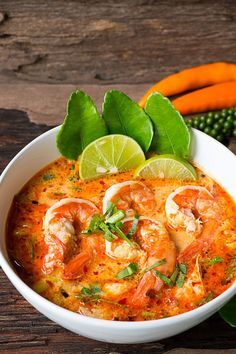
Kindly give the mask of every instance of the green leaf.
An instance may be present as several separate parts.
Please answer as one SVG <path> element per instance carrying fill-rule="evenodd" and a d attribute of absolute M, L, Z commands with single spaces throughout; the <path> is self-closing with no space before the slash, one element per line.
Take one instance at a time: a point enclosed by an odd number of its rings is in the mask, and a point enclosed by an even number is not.
<path fill-rule="evenodd" d="M 222 308 L 220 309 L 219 313 L 222 318 L 231 326 L 234 327 L 236 327 L 236 295 L 233 299 Z"/>
<path fill-rule="evenodd" d="M 170 101 L 159 93 L 155 92 L 149 96 L 145 108 L 145 110 L 150 117 L 153 123 L 154 127 L 154 135 L 152 143 L 151 150 L 156 151 L 161 154 L 173 154 L 183 158 L 188 159 L 189 155 L 190 142 L 191 138 L 188 128 L 179 112 L 175 110 Z"/>
<path fill-rule="evenodd" d="M 59 131 L 57 137 L 57 145 L 58 149 L 63 156 L 69 159 L 76 160 L 86 146 L 94 140 L 107 134 L 107 131 L 105 123 L 99 114 L 96 107 L 91 98 L 81 91 L 77 91 L 79 90 L 73 92 L 69 100 L 67 108 L 67 114 L 65 118 L 64 122 Z"/>
<path fill-rule="evenodd" d="M 116 90 L 112 90 L 107 92 L 104 99 L 103 108 L 103 117 L 107 125 L 108 129 L 111 134 L 122 134 L 130 137 L 134 139 L 142 148 L 145 153 L 149 149 L 153 136 L 153 127 L 150 119 L 148 116 L 138 104 L 130 99 L 128 96 L 121 92 Z"/>

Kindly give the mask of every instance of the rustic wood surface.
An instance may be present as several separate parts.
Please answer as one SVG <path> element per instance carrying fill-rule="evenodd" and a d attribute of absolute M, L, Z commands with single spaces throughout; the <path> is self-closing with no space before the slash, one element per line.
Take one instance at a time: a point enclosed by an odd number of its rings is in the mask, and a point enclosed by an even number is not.
<path fill-rule="evenodd" d="M 112 1 L 40 0 L 0 0 L 0 109 L 0 172 L 17 152 L 27 143 L 53 125 L 61 122 L 65 112 L 65 103 L 69 93 L 76 87 L 83 88 L 94 97 L 95 101 L 99 104 L 106 89 L 115 86 L 121 88 L 133 98 L 138 99 L 149 84 L 171 73 L 193 65 L 219 60 L 236 61 L 236 0 L 191 0 L 165 1 L 143 0 Z M 67 331 L 47 319 L 28 304 L 14 288 L 4 274 L 0 270 L 0 353 L 10 352 L 15 353 L 125 353 L 214 354 L 218 353 L 236 354 L 236 332 L 219 318 L 218 314 L 193 329 L 172 338 L 153 343 L 138 345 L 121 345 L 101 343 L 78 336 Z M 232 140 L 230 147 L 236 154 L 236 142 Z"/>

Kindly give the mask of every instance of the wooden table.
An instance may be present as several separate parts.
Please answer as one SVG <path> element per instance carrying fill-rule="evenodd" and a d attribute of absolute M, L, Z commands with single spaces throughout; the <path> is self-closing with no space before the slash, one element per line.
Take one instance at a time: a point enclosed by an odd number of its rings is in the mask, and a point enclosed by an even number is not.
<path fill-rule="evenodd" d="M 0 170 L 2 170 L 14 155 L 27 143 L 63 119 L 68 94 L 76 87 L 81 87 L 93 96 L 99 105 L 104 92 L 111 87 L 117 87 L 125 91 L 134 99 L 138 99 L 151 83 L 172 72 L 197 64 L 221 60 L 235 61 L 236 55 L 235 37 L 236 33 L 236 4 L 235 0 L 195 1 L 174 1 L 162 2 L 148 0 L 126 1 L 61 1 L 26 0 L 19 2 L 11 0 L 1 0 L 0 5 L 0 114 Z M 218 313 L 205 322 L 186 332 L 174 337 L 154 343 L 140 345 L 121 345 L 101 343 L 70 333 L 47 319 L 28 304 L 14 288 L 1 270 L 0 275 L 0 353 L 8 352 L 15 353 L 53 353 L 57 352 L 70 353 L 167 353 L 175 354 L 224 353 L 229 354 L 236 353 L 236 332 L 219 318 Z M 236 153 L 236 143 L 232 142 L 230 148 Z"/>

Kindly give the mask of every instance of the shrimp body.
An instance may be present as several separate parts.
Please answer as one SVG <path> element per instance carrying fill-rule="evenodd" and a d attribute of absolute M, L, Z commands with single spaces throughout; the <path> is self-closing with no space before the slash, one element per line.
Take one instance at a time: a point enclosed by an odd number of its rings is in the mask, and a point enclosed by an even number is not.
<path fill-rule="evenodd" d="M 131 261 L 137 263 L 140 269 L 145 269 L 154 265 L 156 262 L 163 261 L 163 264 L 160 265 L 153 268 L 168 276 L 171 275 L 175 267 L 176 261 L 176 250 L 175 246 L 163 224 L 153 219 L 141 216 L 137 228 L 132 238 L 132 242 L 134 242 L 134 247 L 130 246 L 126 241 L 119 239 L 112 242 L 106 241 L 106 254 L 110 257 L 118 260 L 127 261 L 127 265 Z M 163 285 L 163 283 L 160 278 L 155 276 L 151 271 L 147 271 L 139 282 L 136 288 L 132 290 L 132 295 L 128 301 L 131 301 L 133 305 L 140 305 L 144 303 L 146 299 L 147 292 L 152 289 L 159 291 Z M 132 224 L 133 218 L 126 218 L 123 222 L 123 231 L 126 233 L 130 228 Z"/>
<path fill-rule="evenodd" d="M 168 222 L 170 226 L 177 230 L 179 229 L 183 229 L 187 232 L 194 233 L 196 236 L 200 234 L 202 230 L 202 223 L 212 218 L 216 215 L 215 211 L 213 207 L 214 203 L 213 195 L 204 187 L 197 186 L 187 185 L 178 188 L 168 196 L 166 202 L 165 206 L 165 210 Z"/>
<path fill-rule="evenodd" d="M 47 246 L 47 252 L 44 258 L 43 272 L 47 274 L 51 273 L 56 266 L 64 266 L 75 254 L 78 248 L 78 235 L 80 234 L 80 230 L 85 229 L 88 225 L 93 214 L 97 212 L 97 207 L 91 202 L 83 199 L 75 198 L 64 198 L 49 208 L 46 213 L 43 222 L 44 236 L 44 240 Z M 85 240 L 80 235 L 80 249 L 84 249 L 80 259 L 81 265 L 91 259 L 92 253 L 90 245 L 91 241 Z M 77 263 L 78 265 L 78 258 Z"/>
<path fill-rule="evenodd" d="M 108 207 L 108 202 L 117 202 L 116 204 L 117 208 L 126 211 L 127 216 L 134 216 L 135 212 L 141 215 L 145 215 L 149 214 L 155 209 L 156 205 L 154 194 L 152 192 L 146 185 L 140 182 L 136 181 L 128 181 L 116 184 L 115 184 L 108 189 L 105 194 L 103 201 L 103 212 L 105 213 Z"/>

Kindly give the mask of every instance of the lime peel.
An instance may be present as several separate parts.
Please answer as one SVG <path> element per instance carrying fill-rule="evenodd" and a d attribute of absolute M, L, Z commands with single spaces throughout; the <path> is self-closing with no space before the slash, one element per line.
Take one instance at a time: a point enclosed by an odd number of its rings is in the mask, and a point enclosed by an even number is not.
<path fill-rule="evenodd" d="M 144 178 L 150 179 L 159 178 L 174 178 L 184 180 L 196 180 L 198 177 L 197 173 L 194 167 L 187 161 L 177 156 L 169 154 L 159 155 L 150 158 L 140 165 L 135 171 L 134 176 Z"/>

